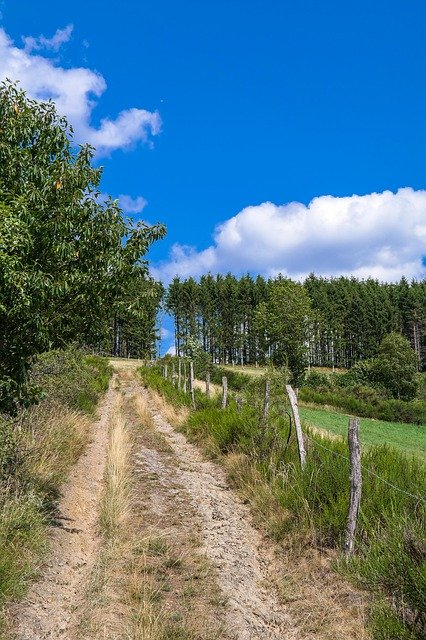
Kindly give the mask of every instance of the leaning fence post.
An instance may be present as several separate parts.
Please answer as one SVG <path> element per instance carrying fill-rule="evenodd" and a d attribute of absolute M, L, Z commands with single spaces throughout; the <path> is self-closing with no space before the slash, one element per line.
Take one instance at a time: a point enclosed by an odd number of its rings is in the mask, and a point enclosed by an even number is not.
<path fill-rule="evenodd" d="M 348 437 L 350 473 L 350 500 L 348 516 L 345 539 L 345 550 L 346 556 L 350 556 L 354 550 L 354 545 L 357 520 L 361 498 L 362 484 L 361 459 L 361 452 L 359 440 L 359 430 L 360 422 L 359 418 L 350 418 L 348 426 Z"/>
<path fill-rule="evenodd" d="M 300 419 L 298 407 L 298 402 L 296 394 L 291 385 L 286 385 L 286 389 L 290 402 L 294 419 L 295 426 L 298 444 L 301 467 L 303 468 L 305 466 L 306 458 L 306 453 L 304 445 L 303 436 Z"/>
<path fill-rule="evenodd" d="M 210 399 L 210 373 L 208 370 L 206 373 L 206 398 L 209 399 Z"/>
<path fill-rule="evenodd" d="M 193 363 L 191 360 L 190 365 L 190 376 L 189 385 L 191 400 L 192 406 L 195 408 L 194 384 L 194 374 Z"/>
<path fill-rule="evenodd" d="M 265 383 L 264 399 L 263 416 L 263 420 L 265 424 L 267 423 L 269 414 L 270 392 L 270 380 L 266 380 Z"/>
<path fill-rule="evenodd" d="M 178 361 L 178 388 L 180 391 L 181 387 L 181 381 L 182 375 L 181 368 L 181 358 L 179 358 Z"/>
<path fill-rule="evenodd" d="M 225 409 L 227 405 L 228 386 L 227 385 L 227 377 L 223 375 L 222 380 L 222 409 Z"/>

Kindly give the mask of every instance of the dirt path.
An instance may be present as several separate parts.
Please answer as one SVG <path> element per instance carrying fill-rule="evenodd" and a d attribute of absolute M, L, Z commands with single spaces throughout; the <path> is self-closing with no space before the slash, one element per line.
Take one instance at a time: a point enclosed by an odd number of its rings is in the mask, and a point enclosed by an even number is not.
<path fill-rule="evenodd" d="M 219 585 L 228 602 L 227 623 L 239 640 L 274 640 L 279 638 L 288 640 L 298 637 L 289 616 L 280 605 L 276 596 L 268 584 L 268 572 L 273 559 L 262 550 L 262 538 L 252 525 L 249 510 L 230 489 L 223 472 L 216 464 L 204 460 L 198 448 L 188 442 L 182 434 L 176 432 L 162 416 L 148 391 L 144 390 L 145 399 L 153 416 L 154 424 L 172 448 L 178 463 L 174 471 L 175 476 L 188 493 L 195 513 L 195 519 L 200 529 L 206 554 L 215 567 Z M 156 470 L 160 482 L 166 482 L 169 469 L 157 465 Z"/>
<path fill-rule="evenodd" d="M 43 570 L 41 579 L 32 586 L 24 602 L 13 613 L 16 621 L 16 636 L 18 640 L 43 640 L 69 637 L 69 633 L 77 619 L 81 594 L 93 565 L 99 543 L 97 527 L 99 503 L 105 467 L 105 451 L 107 439 L 107 426 L 117 393 L 112 382 L 99 408 L 99 419 L 93 426 L 92 442 L 73 469 L 69 478 L 63 489 L 63 498 L 60 502 L 56 524 L 51 531 L 51 551 Z"/>
<path fill-rule="evenodd" d="M 229 488 L 223 471 L 213 463 L 205 460 L 199 450 L 173 429 L 161 413 L 150 392 L 143 387 L 130 367 L 118 366 L 118 384 L 112 383 L 100 407 L 100 419 L 94 426 L 93 441 L 74 469 L 64 491 L 57 527 L 52 529 L 52 551 L 39 582 L 34 585 L 16 614 L 17 640 L 47 640 L 108 639 L 181 638 L 255 640 L 290 640 L 299 637 L 290 617 L 279 603 L 267 577 L 273 563 L 259 533 L 253 527 L 248 509 Z M 90 583 L 102 557 L 102 539 L 99 532 L 98 516 L 105 472 L 108 425 L 113 409 L 118 407 L 133 439 L 131 513 L 125 539 L 117 557 L 110 562 L 112 570 L 106 573 L 99 604 L 90 600 Z M 147 631 L 149 620 L 155 620 L 156 636 L 153 630 Z"/>

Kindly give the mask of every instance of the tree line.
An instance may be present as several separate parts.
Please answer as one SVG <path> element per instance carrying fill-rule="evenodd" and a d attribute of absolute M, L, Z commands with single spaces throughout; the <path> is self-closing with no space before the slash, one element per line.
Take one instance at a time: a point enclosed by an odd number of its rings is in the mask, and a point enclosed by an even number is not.
<path fill-rule="evenodd" d="M 361 280 L 354 278 L 341 277 L 329 279 L 310 274 L 302 284 L 280 276 L 268 279 L 248 275 L 238 278 L 231 274 L 214 276 L 210 274 L 201 277 L 198 282 L 191 278 L 182 280 L 177 277 L 170 283 L 165 298 L 165 308 L 174 318 L 175 342 L 176 354 L 187 355 L 191 347 L 191 338 L 196 338 L 215 363 L 262 364 L 271 359 L 278 365 L 286 362 L 294 373 L 307 365 L 350 368 L 358 362 L 375 356 L 380 343 L 386 335 L 396 331 L 405 336 L 416 353 L 419 369 L 426 368 L 426 282 L 402 279 L 397 283 L 382 283 L 374 279 Z"/>

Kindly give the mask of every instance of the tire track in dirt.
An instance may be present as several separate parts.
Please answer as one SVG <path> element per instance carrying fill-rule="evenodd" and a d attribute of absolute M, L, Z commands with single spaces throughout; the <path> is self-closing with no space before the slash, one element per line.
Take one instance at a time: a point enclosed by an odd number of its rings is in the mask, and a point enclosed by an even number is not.
<path fill-rule="evenodd" d="M 189 495 L 194 510 L 198 516 L 200 533 L 204 542 L 206 555 L 215 567 L 219 585 L 228 602 L 227 625 L 239 640 L 275 640 L 282 639 L 291 640 L 297 637 L 297 630 L 268 583 L 268 572 L 273 560 L 262 548 L 263 543 L 260 533 L 253 528 L 249 510 L 230 489 L 223 471 L 215 464 L 204 459 L 198 448 L 191 444 L 165 420 L 148 391 L 141 390 L 151 412 L 155 426 L 171 447 L 178 462 L 174 472 L 176 479 Z M 170 472 L 157 464 L 156 471 L 159 482 L 168 482 L 163 473 Z"/>
<path fill-rule="evenodd" d="M 50 543 L 51 549 L 40 578 L 30 589 L 24 601 L 11 612 L 15 623 L 17 640 L 46 640 L 72 637 L 72 628 L 77 622 L 80 600 L 95 560 L 100 541 L 98 533 L 98 514 L 106 461 L 106 448 L 108 436 L 108 423 L 117 395 L 113 380 L 99 407 L 99 419 L 93 424 L 92 439 L 85 452 L 73 468 L 69 478 L 62 488 L 63 497 L 59 505 L 56 525 L 51 528 Z"/>

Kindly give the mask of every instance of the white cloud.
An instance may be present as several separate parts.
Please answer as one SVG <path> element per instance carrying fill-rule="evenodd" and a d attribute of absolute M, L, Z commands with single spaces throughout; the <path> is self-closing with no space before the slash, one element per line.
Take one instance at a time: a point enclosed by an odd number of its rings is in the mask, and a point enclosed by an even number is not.
<path fill-rule="evenodd" d="M 373 277 L 386 281 L 397 281 L 401 276 L 422 278 L 426 271 L 422 261 L 426 253 L 426 191 L 415 191 L 410 188 L 404 188 L 395 193 L 388 191 L 360 196 L 343 197 L 323 196 L 314 199 L 306 206 L 298 201 L 279 206 L 269 202 L 246 208 L 216 228 L 213 245 L 202 251 L 180 245 L 174 246 L 169 260 L 155 268 L 155 276 L 168 281 L 176 275 L 196 277 L 209 271 L 243 273 L 249 271 L 269 275 L 280 273 L 300 280 L 311 272 L 329 277 L 335 275 L 353 275 L 360 278 Z"/>
<path fill-rule="evenodd" d="M 0 27 L 0 80 L 8 79 L 20 82 L 20 86 L 26 90 L 31 97 L 42 100 L 53 98 L 60 113 L 67 116 L 74 129 L 76 141 L 80 143 L 86 142 L 96 147 L 98 155 L 107 155 L 116 149 L 127 148 L 139 142 L 149 142 L 150 135 L 157 135 L 161 128 L 161 119 L 158 113 L 136 108 L 121 111 L 115 119 L 103 118 L 98 127 L 92 124 L 92 113 L 97 101 L 107 88 L 105 80 L 98 72 L 83 67 L 65 68 L 58 66 L 54 60 L 30 52 L 35 49 L 59 47 L 67 36 L 66 29 L 58 31 L 50 40 L 42 36 L 26 43 L 26 50 L 15 46 L 4 30 Z"/>
<path fill-rule="evenodd" d="M 142 211 L 146 207 L 148 203 L 146 199 L 141 196 L 138 196 L 134 198 L 129 195 L 121 194 L 118 198 L 119 202 L 119 206 L 127 213 L 138 213 Z"/>
<path fill-rule="evenodd" d="M 30 36 L 22 38 L 25 46 L 25 50 L 28 54 L 35 50 L 40 50 L 45 49 L 57 52 L 63 44 L 69 41 L 71 37 L 74 26 L 71 24 L 62 29 L 57 29 L 53 37 L 49 39 L 42 35 L 36 38 Z"/>
<path fill-rule="evenodd" d="M 160 331 L 160 335 L 161 339 L 165 339 L 170 338 L 173 334 L 170 330 L 165 327 L 161 327 Z"/>
<path fill-rule="evenodd" d="M 174 356 L 176 355 L 176 351 L 175 346 L 171 345 L 168 349 L 164 355 L 170 355 Z"/>

